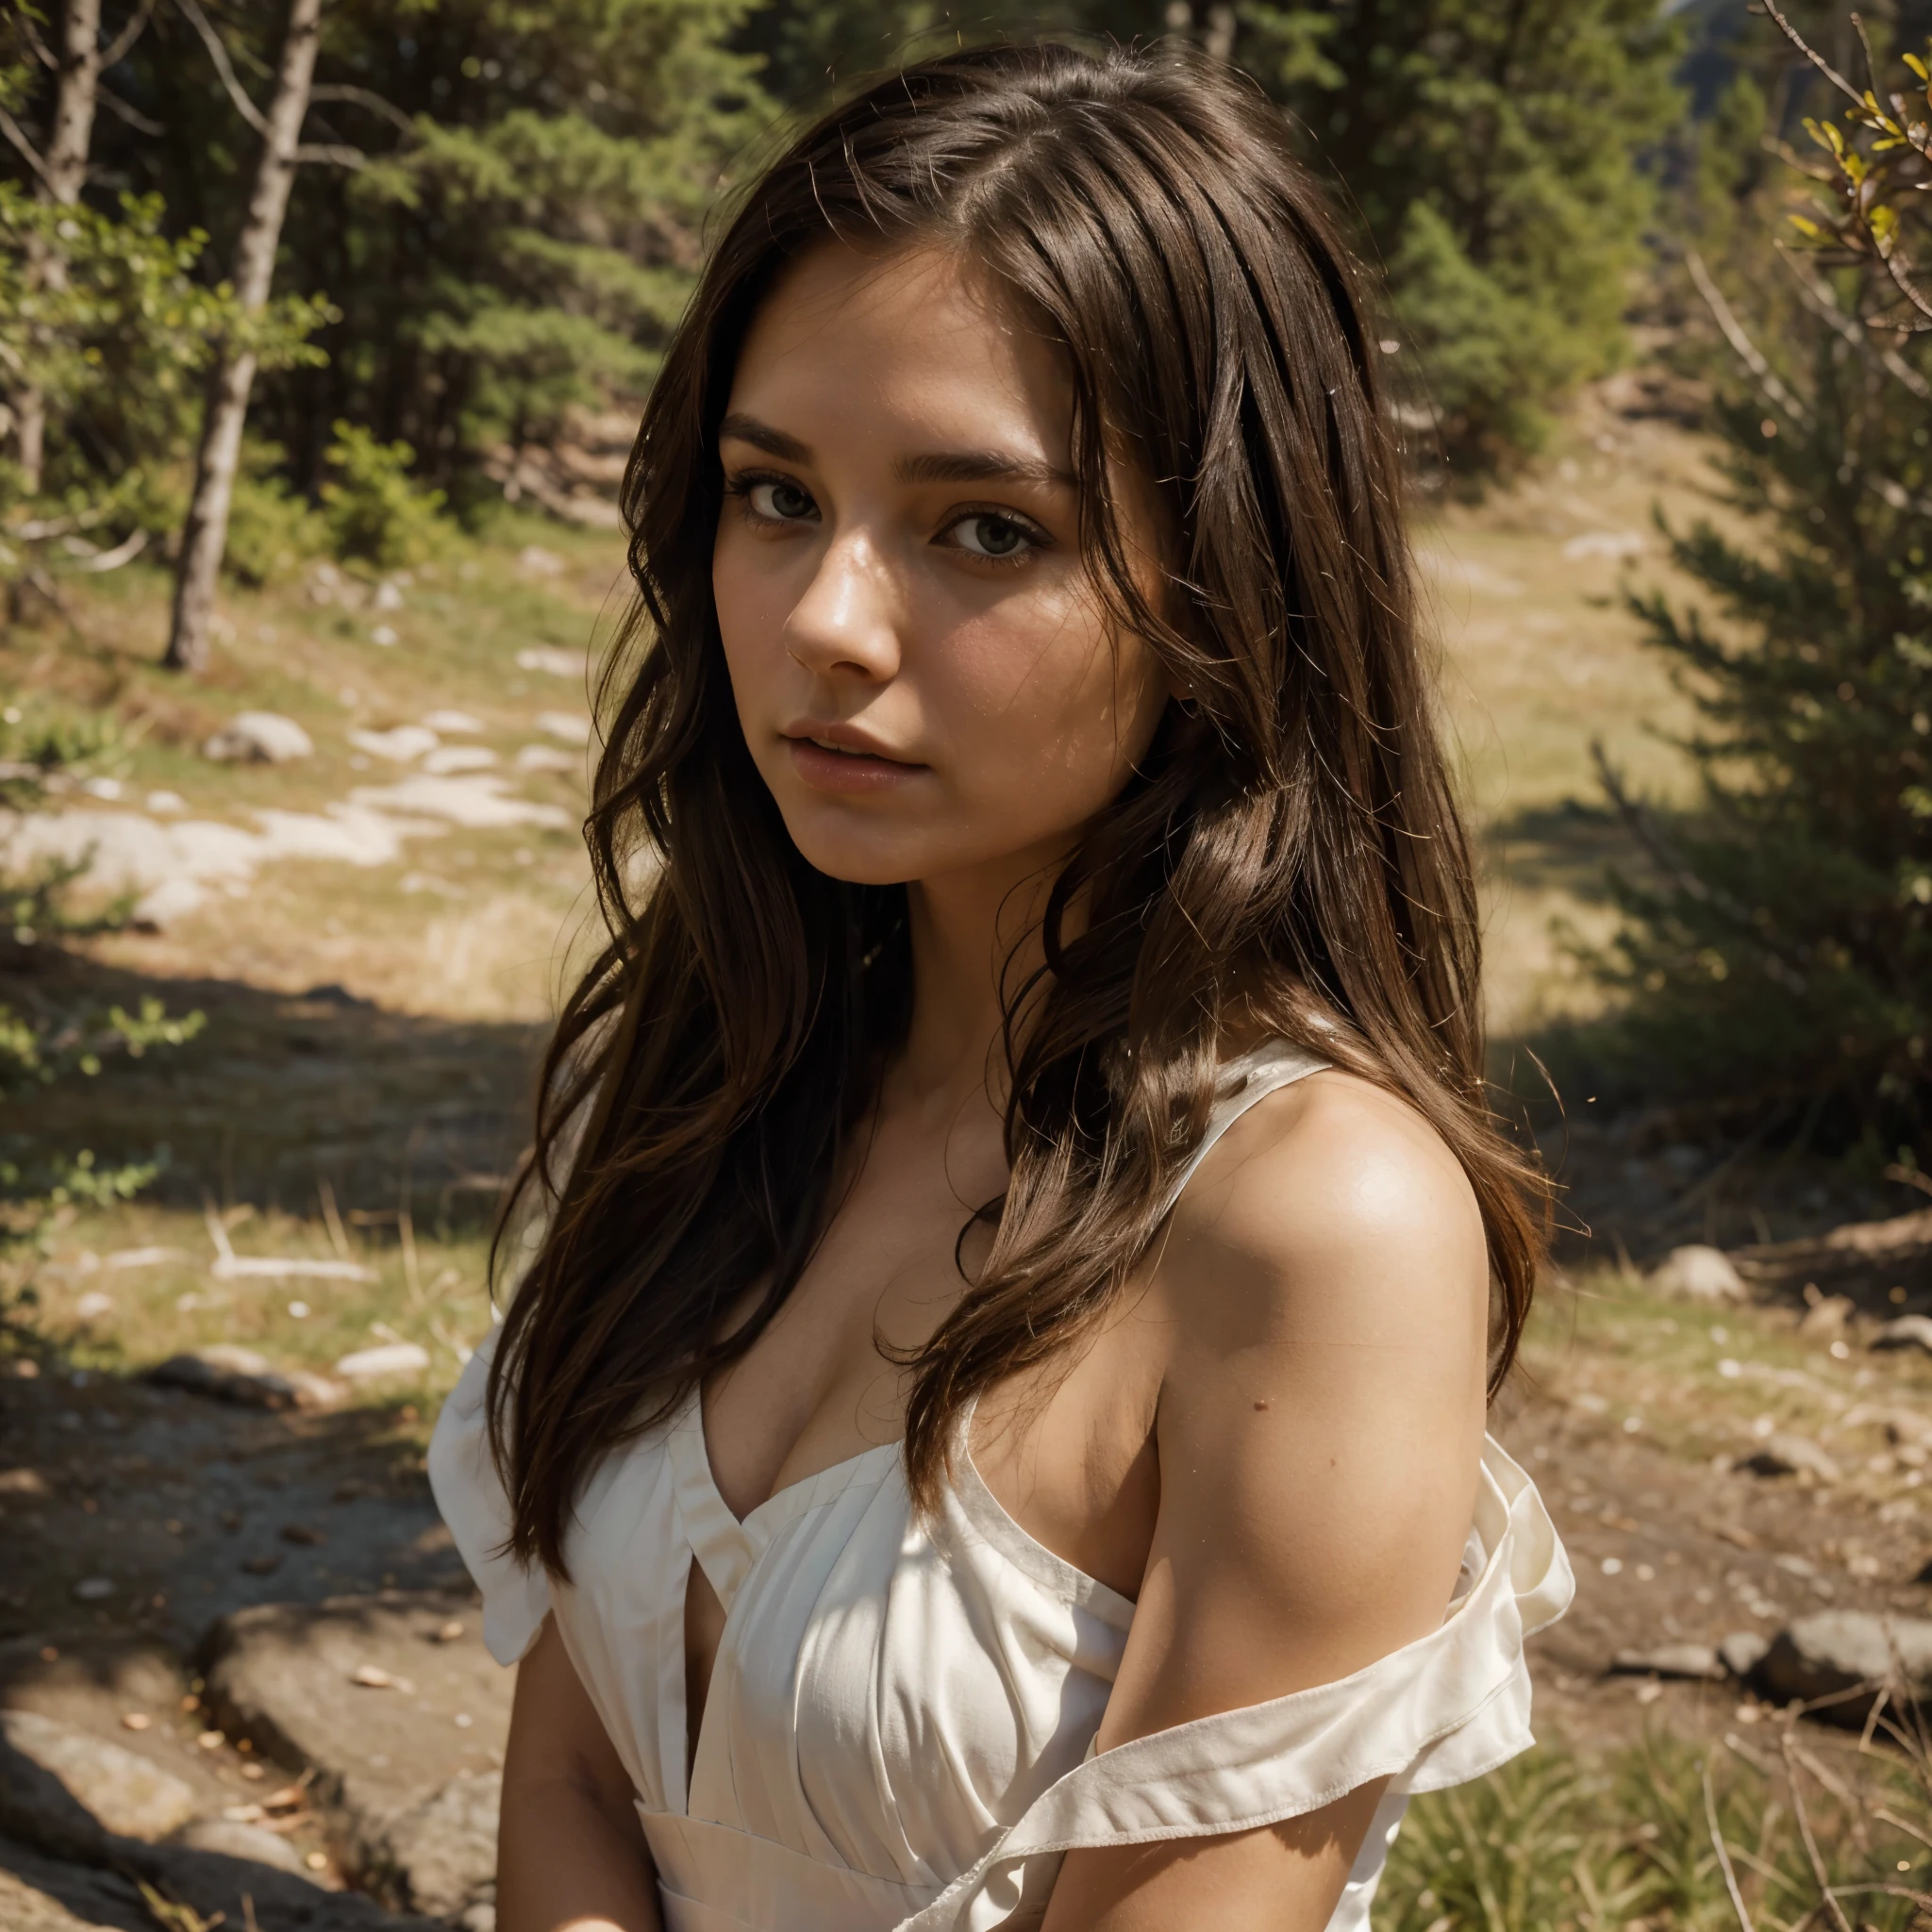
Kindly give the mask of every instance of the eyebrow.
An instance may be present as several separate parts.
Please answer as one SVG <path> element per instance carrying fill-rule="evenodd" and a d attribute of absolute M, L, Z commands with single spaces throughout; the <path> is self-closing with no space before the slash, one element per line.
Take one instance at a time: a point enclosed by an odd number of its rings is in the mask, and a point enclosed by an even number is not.
<path fill-rule="evenodd" d="M 992 449 L 929 452 L 898 459 L 893 466 L 895 478 L 906 483 L 963 483 L 1003 482 L 1076 488 L 1074 476 L 1050 463 Z M 720 422 L 719 438 L 742 441 L 784 460 L 806 464 L 813 459 L 809 445 L 749 414 L 731 413 Z"/>

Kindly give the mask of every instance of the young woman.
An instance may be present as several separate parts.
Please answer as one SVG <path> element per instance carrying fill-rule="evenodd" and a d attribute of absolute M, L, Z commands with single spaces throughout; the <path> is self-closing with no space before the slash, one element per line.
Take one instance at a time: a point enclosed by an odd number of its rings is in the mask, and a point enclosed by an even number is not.
<path fill-rule="evenodd" d="M 502 1798 L 500 1932 L 932 1932 L 1358 1929 L 1406 1797 L 1483 1773 L 1529 1743 L 1523 1637 L 1565 1607 L 1570 1573 L 1531 1484 L 1485 1436 L 1486 1398 L 1511 1360 L 1540 1254 L 1539 1184 L 1496 1130 L 1483 1095 L 1472 871 L 1435 739 L 1375 354 L 1354 272 L 1274 109 L 1234 74 L 1167 51 L 1092 58 L 1054 46 L 958 55 L 899 75 L 828 116 L 762 176 L 715 249 L 648 405 L 625 491 L 641 608 L 620 658 L 590 829 L 612 939 L 570 1002 L 549 1059 L 530 1189 L 541 1205 L 506 1321 L 450 1398 L 430 1454 L 437 1496 L 484 1594 L 491 1648 L 520 1673 Z"/>

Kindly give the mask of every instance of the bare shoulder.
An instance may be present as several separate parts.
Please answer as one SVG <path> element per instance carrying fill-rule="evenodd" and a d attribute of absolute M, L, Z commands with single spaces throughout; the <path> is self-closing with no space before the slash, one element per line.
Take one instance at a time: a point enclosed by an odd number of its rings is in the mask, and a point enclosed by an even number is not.
<path fill-rule="evenodd" d="M 1158 1272 L 1172 1320 L 1198 1341 L 1231 1342 L 1291 1321 L 1297 1333 L 1390 1339 L 1395 1324 L 1423 1343 L 1480 1341 L 1488 1311 L 1489 1272 L 1484 1230 L 1473 1188 L 1453 1152 L 1430 1124 L 1404 1099 L 1356 1075 L 1331 1069 L 1295 1082 L 1250 1108 L 1215 1143 L 1178 1202 Z"/>

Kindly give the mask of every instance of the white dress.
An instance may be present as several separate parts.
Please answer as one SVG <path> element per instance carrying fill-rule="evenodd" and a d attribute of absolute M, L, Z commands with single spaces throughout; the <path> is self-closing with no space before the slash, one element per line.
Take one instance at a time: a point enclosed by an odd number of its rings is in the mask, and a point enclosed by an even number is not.
<path fill-rule="evenodd" d="M 1091 1749 L 1134 1616 L 1133 1603 L 1045 1549 L 1010 1517 L 982 1481 L 961 1439 L 938 1514 L 924 1522 L 911 1510 L 898 1445 L 880 1446 L 780 1491 L 738 1521 L 712 1481 L 695 1394 L 673 1419 L 608 1457 L 586 1488 L 567 1546 L 571 1581 L 530 1573 L 500 1555 L 510 1519 L 485 1438 L 484 1397 L 493 1338 L 472 1358 L 439 1419 L 428 1457 L 435 1497 L 485 1600 L 484 1637 L 502 1664 L 522 1657 L 548 1611 L 629 1775 L 656 1868 L 666 1932 L 979 1932 L 1038 1921 L 1064 1850 L 1222 1833 L 1309 1813 L 1374 1778 L 1391 1780 L 1328 1932 L 1367 1932 L 1371 1900 L 1407 1797 L 1480 1776 L 1532 1743 L 1523 1639 L 1562 1614 L 1574 1591 L 1568 1561 L 1532 1482 L 1489 1440 L 1462 1576 L 1441 1626 L 1341 1681 L 1177 1726 L 1097 1754 Z M 683 1608 L 690 1564 L 699 1563 L 727 1612 L 687 1789 Z M 1186 1172 L 1245 1108 L 1323 1064 L 1278 1042 L 1230 1064 L 1209 1133 Z"/>

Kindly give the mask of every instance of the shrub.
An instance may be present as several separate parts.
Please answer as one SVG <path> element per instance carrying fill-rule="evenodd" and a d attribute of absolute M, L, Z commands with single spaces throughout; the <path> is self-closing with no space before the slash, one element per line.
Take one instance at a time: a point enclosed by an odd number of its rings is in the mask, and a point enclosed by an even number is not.
<path fill-rule="evenodd" d="M 298 492 L 291 490 L 278 473 L 287 454 L 278 444 L 245 441 L 233 492 L 224 567 L 235 579 L 258 588 L 285 575 L 329 546 L 328 527 Z"/>
<path fill-rule="evenodd" d="M 439 517 L 446 499 L 442 491 L 418 488 L 408 474 L 415 453 L 407 442 L 381 443 L 368 428 L 339 420 L 334 425 L 335 441 L 326 453 L 334 477 L 322 486 L 323 515 L 335 554 L 343 560 L 360 560 L 385 570 L 415 563 L 435 548 L 440 537 Z"/>

